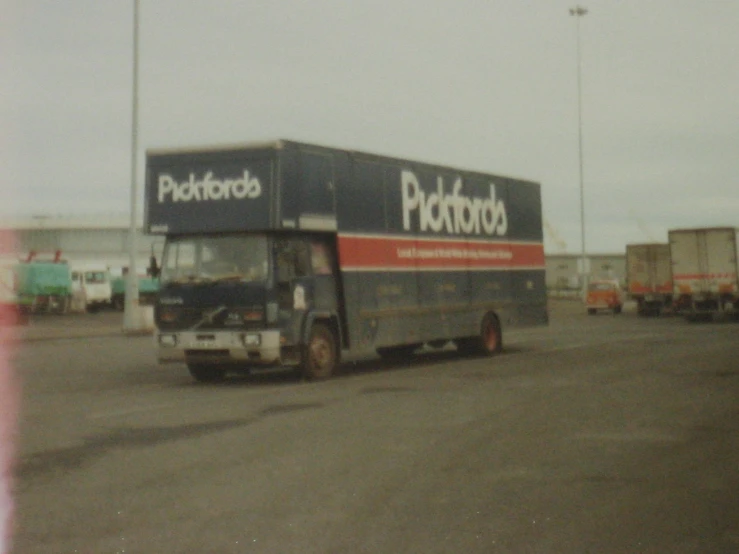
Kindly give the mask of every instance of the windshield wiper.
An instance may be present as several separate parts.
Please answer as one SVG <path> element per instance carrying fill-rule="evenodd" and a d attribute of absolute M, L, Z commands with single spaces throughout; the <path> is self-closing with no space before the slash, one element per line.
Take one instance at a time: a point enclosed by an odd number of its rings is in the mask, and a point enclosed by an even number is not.
<path fill-rule="evenodd" d="M 173 278 L 164 282 L 165 285 L 177 284 L 175 285 L 190 284 L 195 284 L 210 280 L 210 278 L 205 278 L 196 276 L 194 274 Z"/>
<path fill-rule="evenodd" d="M 177 285 L 188 284 L 201 284 L 205 283 L 209 284 L 240 281 L 263 281 L 263 279 L 258 279 L 250 278 L 249 274 L 237 273 L 228 273 L 214 276 L 201 276 L 189 275 L 182 277 L 174 278 L 166 281 L 164 285 L 169 285 L 173 284 Z"/>

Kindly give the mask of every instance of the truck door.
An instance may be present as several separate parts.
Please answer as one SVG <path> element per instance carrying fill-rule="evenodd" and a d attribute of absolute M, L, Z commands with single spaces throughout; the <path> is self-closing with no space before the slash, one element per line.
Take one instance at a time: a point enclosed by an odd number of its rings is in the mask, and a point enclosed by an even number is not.
<path fill-rule="evenodd" d="M 289 325 L 296 333 L 303 315 L 310 301 L 311 290 L 309 286 L 310 266 L 310 255 L 307 243 L 299 238 L 277 238 L 274 244 L 274 255 L 276 266 L 276 287 L 280 319 L 283 325 Z"/>
<path fill-rule="evenodd" d="M 734 229 L 711 229 L 703 233 L 705 261 L 705 272 L 709 290 L 714 293 L 727 294 L 734 292 L 736 279 L 735 269 L 736 265 L 736 252 L 734 240 Z"/>
<path fill-rule="evenodd" d="M 674 291 L 676 295 L 686 295 L 697 294 L 701 292 L 701 265 L 699 261 L 700 256 L 699 235 L 698 231 L 684 230 L 669 233 L 670 253 L 673 270 L 673 277 Z"/>
<path fill-rule="evenodd" d="M 338 310 L 337 262 L 335 252 L 335 237 L 320 235 L 279 239 L 275 240 L 276 284 L 280 319 L 285 327 L 294 333 L 293 338 L 297 340 L 306 315 L 312 312 L 320 312 L 324 314 L 336 314 Z"/>

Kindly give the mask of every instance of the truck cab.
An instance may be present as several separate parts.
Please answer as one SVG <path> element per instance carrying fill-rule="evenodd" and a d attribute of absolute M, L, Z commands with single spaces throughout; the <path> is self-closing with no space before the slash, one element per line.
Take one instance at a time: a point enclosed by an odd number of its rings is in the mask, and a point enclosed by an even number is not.
<path fill-rule="evenodd" d="M 186 235 L 169 237 L 166 243 L 161 271 L 159 296 L 155 309 L 155 320 L 158 330 L 158 356 L 160 362 L 185 362 L 193 376 L 200 381 L 220 381 L 228 370 L 248 370 L 252 367 L 278 365 L 305 365 L 307 353 L 302 351 L 301 344 L 307 344 L 319 358 L 309 365 L 310 377 L 320 377 L 325 365 L 332 367 L 339 358 L 341 333 L 338 312 L 336 256 L 332 237 L 323 234 L 226 233 L 214 235 Z M 320 339 L 311 340 L 310 333 L 315 332 L 316 322 L 323 328 Z"/>
<path fill-rule="evenodd" d="M 84 299 L 84 305 L 87 311 L 94 312 L 111 304 L 112 288 L 110 272 L 106 266 L 101 264 L 85 266 L 73 266 L 71 271 L 72 277 L 72 285 L 73 295 Z"/>
<path fill-rule="evenodd" d="M 588 315 L 594 315 L 599 311 L 610 311 L 615 314 L 621 313 L 623 304 L 623 293 L 619 281 L 614 279 L 600 279 L 589 282 L 585 302 Z"/>

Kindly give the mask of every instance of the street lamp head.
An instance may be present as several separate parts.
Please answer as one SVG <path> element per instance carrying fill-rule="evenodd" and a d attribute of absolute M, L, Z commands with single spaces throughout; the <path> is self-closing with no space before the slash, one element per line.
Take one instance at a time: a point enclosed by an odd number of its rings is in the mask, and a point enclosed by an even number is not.
<path fill-rule="evenodd" d="M 587 14 L 588 10 L 578 5 L 574 8 L 569 8 L 570 15 L 577 16 L 583 16 Z"/>

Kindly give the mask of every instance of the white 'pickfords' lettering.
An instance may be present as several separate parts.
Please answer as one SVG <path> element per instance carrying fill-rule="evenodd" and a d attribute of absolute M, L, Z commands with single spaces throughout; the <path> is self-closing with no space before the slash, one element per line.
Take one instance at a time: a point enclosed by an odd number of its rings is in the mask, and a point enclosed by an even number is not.
<path fill-rule="evenodd" d="M 507 230 L 507 216 L 505 206 L 502 200 L 496 199 L 495 185 L 490 183 L 490 198 L 472 198 L 460 195 L 462 184 L 461 177 L 455 181 L 451 194 L 445 193 L 443 178 L 437 176 L 437 190 L 429 194 L 422 190 L 415 174 L 407 170 L 402 170 L 401 175 L 403 226 L 405 230 L 411 230 L 411 212 L 418 211 L 421 232 L 429 230 L 438 232 L 443 229 L 452 234 L 479 234 L 483 231 L 490 235 L 504 235 Z"/>
<path fill-rule="evenodd" d="M 218 180 L 213 178 L 213 174 L 210 170 L 205 174 L 202 180 L 196 180 L 194 173 L 190 173 L 189 180 L 177 183 L 169 174 L 160 174 L 158 178 L 158 201 L 163 204 L 169 195 L 172 202 L 181 202 L 238 199 L 255 199 L 262 195 L 262 187 L 258 178 L 250 176 L 249 171 L 244 169 L 243 178 Z"/>

